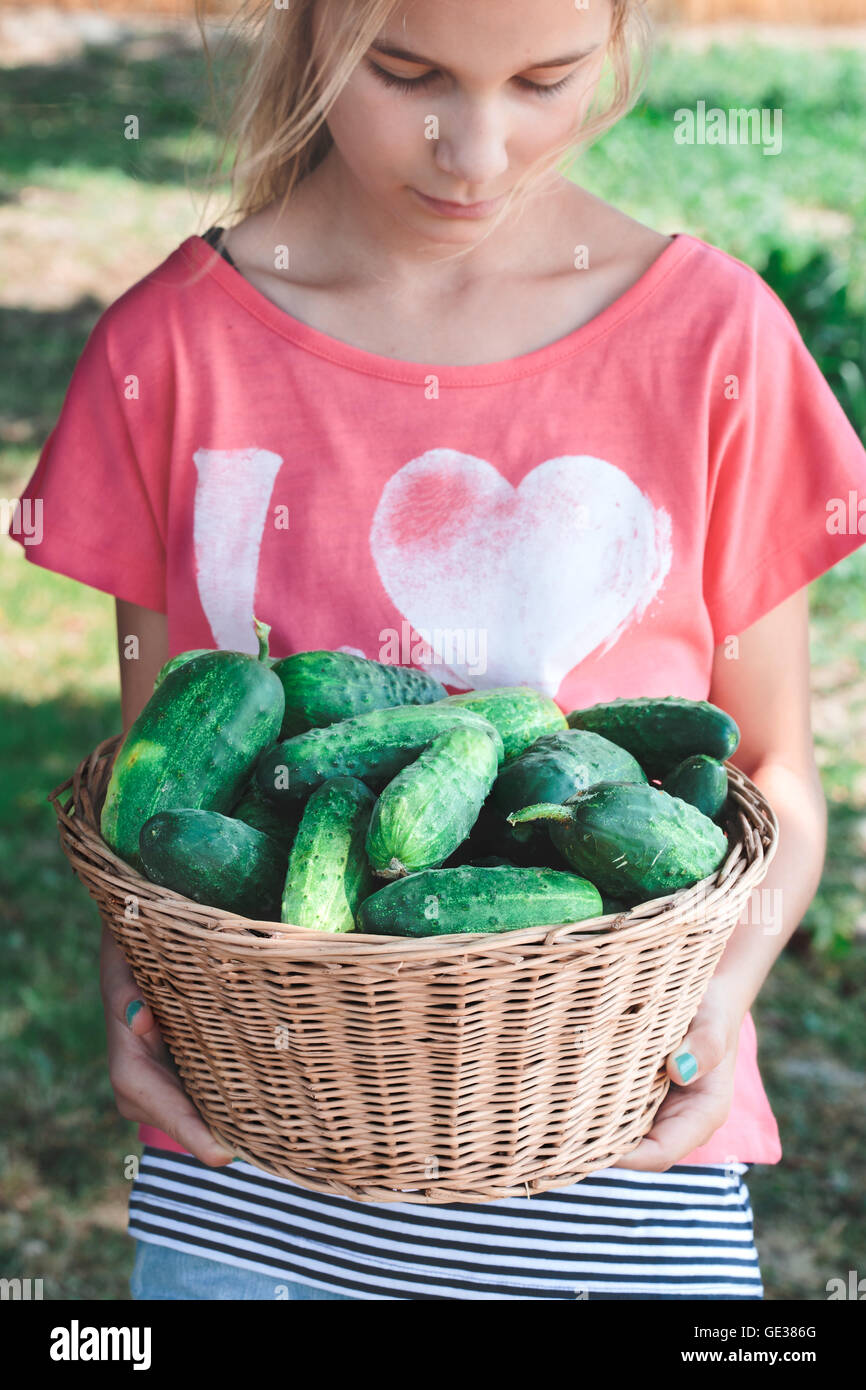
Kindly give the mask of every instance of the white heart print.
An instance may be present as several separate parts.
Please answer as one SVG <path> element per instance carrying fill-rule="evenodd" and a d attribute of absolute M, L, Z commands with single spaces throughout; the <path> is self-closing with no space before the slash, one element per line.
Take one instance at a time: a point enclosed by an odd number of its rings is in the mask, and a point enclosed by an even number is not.
<path fill-rule="evenodd" d="M 630 623 L 641 617 L 663 583 L 672 563 L 671 520 L 668 511 L 655 505 L 624 471 L 603 459 L 585 455 L 564 455 L 541 462 L 514 488 L 489 461 L 451 449 L 437 447 L 406 463 L 385 485 L 371 525 L 370 550 L 388 596 L 413 629 L 432 646 L 438 664 L 427 668 L 448 685 L 477 688 L 526 683 L 554 696 L 567 673 L 598 648 L 607 652 Z M 486 641 L 486 669 L 481 673 L 471 667 L 479 632 Z"/>

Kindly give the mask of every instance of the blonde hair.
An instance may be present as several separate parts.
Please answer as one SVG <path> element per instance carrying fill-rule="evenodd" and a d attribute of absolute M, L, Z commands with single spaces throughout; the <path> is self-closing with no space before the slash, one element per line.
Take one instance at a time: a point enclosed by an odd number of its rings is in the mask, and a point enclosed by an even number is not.
<path fill-rule="evenodd" d="M 298 183 L 315 169 L 334 144 L 325 120 L 331 106 L 382 27 L 400 5 L 402 0 L 286 0 L 286 8 L 278 8 L 274 0 L 244 0 L 224 34 L 230 60 L 238 43 L 245 49 L 234 101 L 228 103 L 229 117 L 221 121 L 223 142 L 208 181 L 211 191 L 222 180 L 228 150 L 234 145 L 229 196 L 215 220 L 228 225 L 277 201 L 281 213 Z M 523 172 L 484 236 L 489 235 L 508 213 L 515 199 L 523 199 L 544 175 L 557 168 L 564 156 L 574 156 L 619 121 L 636 103 L 646 79 L 654 34 L 644 0 L 610 0 L 612 14 L 604 65 L 588 113 L 595 102 L 607 76 L 612 77 L 613 91 L 607 106 L 582 121 L 569 137 Z M 313 12 L 318 2 L 325 29 L 334 35 L 329 49 L 314 55 Z M 212 104 L 216 113 L 218 102 L 202 14 L 208 0 L 196 0 L 196 16 L 208 64 Z M 458 257 L 472 251 L 477 241 L 452 253 Z M 528 19 L 532 0 L 527 0 Z"/>

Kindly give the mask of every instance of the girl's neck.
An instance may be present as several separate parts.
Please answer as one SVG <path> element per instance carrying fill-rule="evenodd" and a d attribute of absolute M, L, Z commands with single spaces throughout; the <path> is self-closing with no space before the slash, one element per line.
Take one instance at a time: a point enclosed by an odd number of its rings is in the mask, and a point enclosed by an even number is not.
<path fill-rule="evenodd" d="M 319 166 L 295 189 L 289 208 L 279 217 L 277 208 L 262 211 L 261 230 L 268 244 L 291 244 L 292 228 L 315 227 L 319 245 L 325 228 L 327 243 L 322 249 L 329 264 L 351 267 L 351 277 L 384 284 L 397 293 L 401 286 L 416 292 L 457 292 L 461 287 L 494 277 L 520 274 L 537 267 L 565 192 L 572 200 L 579 189 L 554 172 L 521 205 L 515 203 L 501 224 L 474 246 L 473 239 L 482 237 L 481 224 L 462 222 L 446 224 L 453 234 L 423 236 L 407 222 L 399 221 L 361 186 L 333 148 Z M 472 248 L 456 258 L 453 253 L 467 247 Z M 589 195 L 587 199 L 587 224 L 591 215 Z"/>

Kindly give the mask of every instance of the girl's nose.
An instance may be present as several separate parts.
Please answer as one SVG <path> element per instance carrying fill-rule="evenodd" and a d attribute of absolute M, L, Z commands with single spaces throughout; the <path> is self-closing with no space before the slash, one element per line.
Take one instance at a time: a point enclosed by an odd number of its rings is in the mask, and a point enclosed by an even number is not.
<path fill-rule="evenodd" d="M 507 138 L 508 128 L 501 111 L 496 109 L 495 103 L 462 103 L 440 117 L 438 138 L 435 142 L 435 159 L 438 167 L 454 180 L 469 186 L 473 195 L 465 201 L 477 201 L 496 195 L 495 182 L 508 168 Z"/>

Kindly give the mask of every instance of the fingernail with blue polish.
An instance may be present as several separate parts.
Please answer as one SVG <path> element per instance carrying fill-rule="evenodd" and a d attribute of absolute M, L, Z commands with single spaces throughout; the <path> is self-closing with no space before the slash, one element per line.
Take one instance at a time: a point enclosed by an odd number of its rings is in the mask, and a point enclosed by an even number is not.
<path fill-rule="evenodd" d="M 130 1002 L 127 1007 L 125 1012 L 126 1026 L 131 1027 L 135 1017 L 144 1006 L 143 1000 L 137 999 Z"/>
<path fill-rule="evenodd" d="M 675 1058 L 675 1063 L 680 1073 L 681 1078 L 683 1082 L 687 1082 L 693 1077 L 697 1070 L 697 1062 L 693 1054 L 685 1050 Z"/>

